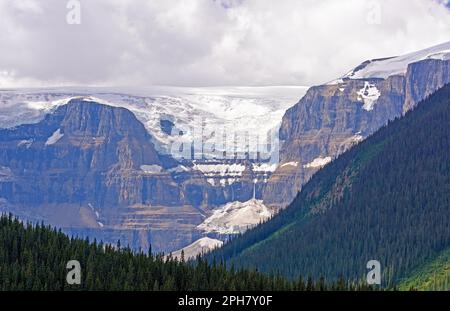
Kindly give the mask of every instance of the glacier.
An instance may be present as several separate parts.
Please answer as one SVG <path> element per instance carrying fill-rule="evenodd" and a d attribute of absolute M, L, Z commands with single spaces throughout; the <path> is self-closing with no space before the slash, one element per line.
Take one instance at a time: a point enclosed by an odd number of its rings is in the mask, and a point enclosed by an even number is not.
<path fill-rule="evenodd" d="M 195 128 L 200 120 L 206 131 L 229 131 L 250 133 L 250 141 L 241 147 L 256 153 L 258 145 L 257 138 L 267 137 L 269 132 L 277 133 L 283 116 L 286 110 L 295 104 L 306 92 L 309 87 L 283 86 L 270 86 L 268 87 L 204 87 L 200 88 L 184 87 L 115 88 L 63 88 L 0 90 L 0 128 L 9 128 L 24 124 L 30 124 L 39 122 L 48 114 L 56 110 L 59 106 L 67 104 L 73 98 L 82 98 L 86 101 L 91 101 L 115 107 L 122 107 L 131 111 L 146 128 L 150 134 L 158 152 L 169 155 L 173 143 L 186 141 L 191 142 L 196 138 L 194 133 L 185 133 L 181 136 L 168 134 L 162 125 L 163 120 L 174 124 L 174 129 L 181 128 Z M 235 152 L 233 145 L 224 145 L 224 151 Z"/>

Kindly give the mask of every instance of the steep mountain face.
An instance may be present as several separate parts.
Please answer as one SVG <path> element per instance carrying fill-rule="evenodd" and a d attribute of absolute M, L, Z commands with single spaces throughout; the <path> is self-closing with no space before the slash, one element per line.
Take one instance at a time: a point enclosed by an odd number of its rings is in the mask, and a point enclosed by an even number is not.
<path fill-rule="evenodd" d="M 2 194 L 11 203 L 31 204 L 90 201 L 93 205 L 124 204 L 148 199 L 136 193 L 132 184 L 141 164 L 162 165 L 159 157 L 149 139 L 146 131 L 130 112 L 124 109 L 117 109 L 76 100 L 72 100 L 69 104 L 61 107 L 53 114 L 48 115 L 41 123 L 29 125 L 24 125 L 11 129 L 1 129 L 0 134 L 1 146 L 0 151 L 2 165 L 10 169 L 15 180 L 20 180 L 27 184 L 20 187 L 11 186 L 11 192 Z M 93 191 L 92 186 L 100 183 L 108 184 L 108 188 L 103 191 Z M 37 190 L 30 198 L 28 190 L 33 188 Z M 36 177 L 40 177 L 37 184 Z"/>
<path fill-rule="evenodd" d="M 287 111 L 283 118 L 280 133 L 281 146 L 280 151 L 280 164 L 270 179 L 263 192 L 263 199 L 265 204 L 281 209 L 292 201 L 301 187 L 320 168 L 354 144 L 359 142 L 388 122 L 410 110 L 420 101 L 450 81 L 450 42 L 429 49 L 394 58 L 375 60 L 365 62 L 343 77 L 327 84 L 310 88 L 305 96 L 294 106 Z"/>
<path fill-rule="evenodd" d="M 164 165 L 186 194 L 184 200 L 197 208 L 207 209 L 235 201 L 246 202 L 254 196 L 260 198 L 264 187 L 276 166 L 276 162 L 269 164 L 267 159 L 257 160 L 255 156 L 249 158 L 246 154 L 255 154 L 259 147 L 265 149 L 264 142 L 269 132 L 277 135 L 281 118 L 287 108 L 305 93 L 306 87 L 256 87 L 254 88 L 204 88 L 200 89 L 186 88 L 153 88 L 141 90 L 122 90 L 136 94 L 121 93 L 117 90 L 95 89 L 62 89 L 34 91 L 21 90 L 0 92 L 0 127 L 7 128 L 40 121 L 48 114 L 65 105 L 71 98 L 81 97 L 87 102 L 99 103 L 114 107 L 121 107 L 130 110 L 145 127 Z M 174 162 L 172 151 L 174 143 L 182 143 L 192 144 L 194 139 L 206 141 L 212 137 L 219 137 L 217 131 L 225 131 L 230 138 L 236 135 L 243 135 L 227 141 L 223 146 L 215 145 L 221 155 L 213 157 L 200 149 L 176 163 Z M 147 171 L 157 175 L 159 167 L 148 167 Z M 278 154 L 278 149 L 268 151 Z M 261 145 L 254 144 L 257 140 Z"/>
<path fill-rule="evenodd" d="M 335 280 L 342 276 L 346 279 L 366 279 L 366 265 L 369 260 L 378 260 L 381 264 L 383 285 L 396 284 L 450 247 L 450 152 L 450 83 L 425 100 L 403 117 L 392 122 L 343 154 L 315 174 L 305 186 L 290 205 L 269 221 L 245 233 L 211 254 L 211 258 L 224 259 L 238 266 L 255 267 L 260 271 L 281 273 L 294 278 L 300 275 L 306 275 L 318 278 L 322 276 L 329 280 Z"/>
<path fill-rule="evenodd" d="M 68 232 L 97 237 L 114 244 L 121 236 L 123 243 L 144 247 L 154 240 L 156 249 L 165 243 L 174 243 L 173 248 L 178 247 L 186 242 L 183 238 L 174 238 L 173 233 L 166 237 L 166 233 L 157 234 L 158 229 L 169 231 L 181 220 L 178 230 L 183 231 L 183 222 L 188 228 L 182 233 L 188 241 L 192 238 L 191 233 L 195 228 L 190 222 L 199 223 L 202 218 L 199 212 L 186 204 L 181 189 L 174 181 L 170 173 L 164 170 L 162 162 L 152 143 L 147 131 L 131 112 L 123 108 L 116 108 L 78 99 L 74 99 L 47 116 L 41 122 L 0 130 L 0 163 L 2 172 L 0 182 L 0 196 L 10 212 L 30 220 L 43 220 L 67 229 Z M 152 236 L 151 227 L 155 229 Z M 151 226 L 154 222 L 158 226 Z"/>
<path fill-rule="evenodd" d="M 233 213 L 256 218 L 245 220 L 239 229 L 258 223 L 267 218 L 270 213 L 261 202 L 255 211 L 244 203 L 254 197 L 259 196 L 274 167 L 248 158 L 175 160 L 169 152 L 172 142 L 178 140 L 177 128 L 185 129 L 196 125 L 192 115 L 196 113 L 207 123 L 218 128 L 247 119 L 246 110 L 251 109 L 264 120 L 264 127 L 258 130 L 261 135 L 277 126 L 285 109 L 281 104 L 285 97 L 275 100 L 267 94 L 240 95 L 244 90 L 204 90 L 208 95 L 197 95 L 193 89 L 182 95 L 135 96 L 102 91 L 50 90 L 28 92 L 23 90 L 0 92 L 0 167 L 0 209 L 33 221 L 39 220 L 63 228 L 66 233 L 94 237 L 113 244 L 120 239 L 122 243 L 145 249 L 152 243 L 153 250 L 167 252 L 179 249 L 208 234 L 223 239 L 235 232 L 231 217 L 223 215 L 230 227 L 223 233 L 200 227 L 203 221 L 230 202 L 234 206 Z M 199 102 L 218 108 L 209 113 Z M 168 95 L 179 90 L 168 89 Z M 192 136 L 186 135 L 183 139 L 191 140 Z M 257 91 L 272 92 L 271 88 Z M 220 218 L 214 225 L 222 225 Z M 258 208 L 265 211 L 260 216 Z"/>

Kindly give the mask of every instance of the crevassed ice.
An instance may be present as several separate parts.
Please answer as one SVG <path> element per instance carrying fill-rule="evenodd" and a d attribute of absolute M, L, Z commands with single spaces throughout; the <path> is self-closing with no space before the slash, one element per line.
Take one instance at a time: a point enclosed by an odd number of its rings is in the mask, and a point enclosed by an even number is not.
<path fill-rule="evenodd" d="M 238 88 L 234 87 L 224 88 L 179 88 L 169 87 L 155 88 L 133 90 L 103 89 L 89 88 L 77 89 L 65 88 L 0 92 L 0 127 L 11 127 L 23 124 L 36 123 L 42 120 L 46 114 L 65 104 L 74 98 L 81 98 L 87 101 L 93 101 L 112 106 L 129 109 L 146 128 L 150 134 L 157 150 L 163 153 L 170 153 L 170 146 L 175 142 L 192 142 L 195 134 L 184 131 L 182 135 L 169 135 L 161 129 L 161 120 L 167 118 L 175 124 L 175 128 L 182 127 L 192 128 L 198 125 L 198 119 L 202 118 L 207 129 L 218 130 L 222 128 L 233 129 L 238 133 L 247 132 L 251 140 L 249 144 L 251 149 L 258 145 L 254 141 L 258 136 L 260 141 L 271 131 L 277 132 L 283 115 L 288 108 L 296 104 L 301 97 L 307 92 L 308 87 L 262 87 Z M 225 148 L 233 148 L 227 144 Z"/>

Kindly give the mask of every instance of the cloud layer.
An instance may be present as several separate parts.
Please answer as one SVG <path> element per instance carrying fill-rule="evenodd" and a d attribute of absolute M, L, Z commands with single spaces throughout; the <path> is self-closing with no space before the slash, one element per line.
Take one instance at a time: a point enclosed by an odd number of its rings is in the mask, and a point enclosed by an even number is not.
<path fill-rule="evenodd" d="M 72 85 L 118 85 L 122 86 L 175 85 L 309 85 L 322 83 L 340 76 L 366 59 L 397 55 L 424 48 L 450 40 L 450 11 L 443 0 L 279 0 L 81 0 L 81 25 L 69 25 L 66 20 L 68 0 L 0 0 L 0 87 Z"/>

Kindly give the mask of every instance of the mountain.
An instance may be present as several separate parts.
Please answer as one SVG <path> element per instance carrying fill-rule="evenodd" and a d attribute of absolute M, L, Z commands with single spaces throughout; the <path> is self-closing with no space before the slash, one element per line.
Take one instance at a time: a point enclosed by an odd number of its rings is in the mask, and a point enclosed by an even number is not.
<path fill-rule="evenodd" d="M 156 251 L 174 252 L 204 237 L 224 240 L 267 219 L 292 202 L 296 194 L 316 171 L 384 125 L 414 107 L 416 103 L 450 80 L 448 53 L 450 42 L 429 49 L 394 58 L 373 60 L 365 62 L 341 78 L 324 85 L 312 87 L 254 87 L 198 88 L 154 87 L 144 89 L 74 88 L 0 90 L 0 208 L 30 220 L 42 220 L 64 229 L 65 233 L 94 237 L 112 243 L 120 240 L 136 249 L 146 249 L 151 243 Z M 83 109 L 76 108 L 78 102 Z"/>
<path fill-rule="evenodd" d="M 62 228 L 66 233 L 100 239 L 110 243 L 121 242 L 134 248 L 147 249 L 151 243 L 155 251 L 170 252 L 181 248 L 206 235 L 223 240 L 235 232 L 215 232 L 204 230 L 199 226 L 228 204 L 245 207 L 245 203 L 261 193 L 264 183 L 274 169 L 274 165 L 247 158 L 205 159 L 176 159 L 170 152 L 172 144 L 179 140 L 191 142 L 194 137 L 187 135 L 179 136 L 176 129 L 194 127 L 198 117 L 219 129 L 223 126 L 239 125 L 237 131 L 248 125 L 248 131 L 253 131 L 257 123 L 265 125 L 257 130 L 260 136 L 278 127 L 289 100 L 302 94 L 304 88 L 282 87 L 263 88 L 195 89 L 163 88 L 135 91 L 138 95 L 129 95 L 102 89 L 79 90 L 74 89 L 0 91 L 0 205 L 1 209 L 31 221 L 43 221 Z M 263 214 L 246 214 L 256 218 L 245 220 L 255 225 L 272 213 L 266 210 Z M 266 209 L 259 200 L 259 208 Z M 234 148 L 226 145 L 227 152 Z M 149 96 L 146 91 L 156 95 Z"/>
<path fill-rule="evenodd" d="M 151 241 L 162 239 L 164 243 L 178 247 L 181 239 L 190 239 L 195 226 L 189 225 L 190 221 L 196 223 L 203 219 L 196 209 L 184 205 L 180 189 L 169 174 L 163 169 L 164 161 L 157 152 L 146 129 L 128 109 L 107 106 L 79 99 L 72 99 L 39 122 L 0 130 L 0 164 L 1 168 L 0 191 L 4 210 L 28 220 L 45 222 L 65 229 L 67 233 L 86 235 L 114 243 L 120 240 L 133 246 L 148 247 Z M 149 168 L 160 168 L 158 172 L 149 170 Z M 176 225 L 181 217 L 183 222 Z M 155 242 L 155 250 L 160 245 Z"/>
<path fill-rule="evenodd" d="M 266 205 L 276 208 L 282 208 L 288 205 L 295 197 L 298 191 L 311 177 L 319 169 L 347 149 L 363 140 L 379 128 L 413 108 L 420 101 L 450 81 L 450 41 L 434 47 L 402 56 L 366 61 L 342 77 L 323 85 L 311 87 L 303 98 L 294 106 L 288 109 L 283 118 L 280 130 L 280 164 L 264 188 L 262 198 Z"/>
<path fill-rule="evenodd" d="M 383 285 L 396 284 L 450 247 L 450 152 L 450 83 L 407 112 L 402 119 L 396 119 L 318 171 L 302 189 L 291 204 L 268 222 L 253 228 L 208 256 L 226 260 L 240 267 L 255 267 L 264 272 L 276 272 L 292 278 L 303 274 L 317 278 L 323 276 L 328 280 L 335 280 L 342 276 L 346 279 L 364 279 L 367 273 L 366 264 L 369 260 L 378 260 L 381 264 Z"/>
<path fill-rule="evenodd" d="M 87 101 L 95 102 L 115 107 L 126 108 L 132 112 L 148 131 L 157 150 L 161 153 L 171 153 L 171 143 L 186 140 L 191 140 L 198 134 L 191 131 L 182 137 L 171 133 L 177 129 L 191 129 L 199 125 L 201 121 L 206 130 L 216 130 L 222 127 L 233 128 L 235 132 L 252 132 L 253 137 L 266 135 L 269 130 L 278 130 L 282 117 L 286 110 L 305 94 L 307 87 L 273 86 L 275 87 L 228 87 L 224 88 L 212 87 L 197 88 L 175 87 L 124 88 L 98 88 L 92 87 L 78 88 L 32 89 L 5 90 L 0 92 L 0 128 L 8 128 L 23 124 L 35 123 L 43 119 L 46 114 L 51 113 L 74 97 L 82 97 Z M 233 145 L 224 145 L 225 151 L 233 152 Z M 253 151 L 254 143 L 247 146 Z M 237 147 L 244 148 L 243 144 Z"/>

